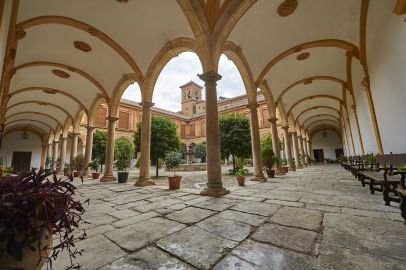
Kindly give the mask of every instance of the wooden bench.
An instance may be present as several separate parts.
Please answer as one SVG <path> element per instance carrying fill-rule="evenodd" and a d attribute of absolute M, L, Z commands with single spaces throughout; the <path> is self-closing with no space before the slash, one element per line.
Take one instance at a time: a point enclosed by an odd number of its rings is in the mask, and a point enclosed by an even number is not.
<path fill-rule="evenodd" d="M 365 184 L 365 180 L 369 180 L 369 186 L 371 194 L 373 194 L 377 191 L 383 192 L 383 198 L 385 202 L 385 205 L 390 205 L 391 201 L 399 203 L 402 201 L 399 194 L 404 192 L 405 186 L 405 178 L 406 172 L 401 172 L 397 170 L 398 166 L 403 166 L 406 162 L 406 154 L 386 154 L 384 155 L 378 155 L 376 159 L 376 164 L 370 164 L 372 168 L 375 166 L 375 171 L 360 171 L 359 175 L 363 184 Z M 404 208 L 406 207 L 403 202 L 402 207 Z M 397 175 L 401 175 L 400 179 Z M 402 212 L 402 217 L 404 215 Z"/>
<path fill-rule="evenodd" d="M 354 164 L 353 157 L 351 156 L 349 157 L 348 157 L 347 161 L 342 163 L 342 165 L 345 169 L 349 171 L 350 170 L 350 166 Z"/>

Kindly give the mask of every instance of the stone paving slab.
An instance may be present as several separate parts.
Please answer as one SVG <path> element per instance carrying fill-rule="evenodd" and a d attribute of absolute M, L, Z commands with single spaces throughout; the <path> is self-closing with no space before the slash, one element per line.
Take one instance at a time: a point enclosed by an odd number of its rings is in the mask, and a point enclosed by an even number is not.
<path fill-rule="evenodd" d="M 354 250 L 350 249 L 343 248 L 332 245 L 322 245 L 320 249 L 321 253 L 316 264 L 316 268 L 321 270 L 328 269 L 353 270 L 355 269 L 360 270 L 402 270 L 406 269 L 405 263 L 397 260 L 392 260 L 388 259 L 383 256 L 377 256 L 366 253 L 359 252 Z"/>
<path fill-rule="evenodd" d="M 241 241 L 248 237 L 252 230 L 251 226 L 246 224 L 235 221 L 224 219 L 216 215 L 212 217 L 206 219 L 194 225 L 198 227 L 211 233 L 230 240 L 237 241 Z"/>
<path fill-rule="evenodd" d="M 159 215 L 158 213 L 154 212 L 149 212 L 147 213 L 140 214 L 126 219 L 123 219 L 116 222 L 112 223 L 112 225 L 118 228 L 126 227 L 131 225 L 142 221 Z"/>
<path fill-rule="evenodd" d="M 246 202 L 242 202 L 231 208 L 233 210 L 253 214 L 265 216 L 271 216 L 282 206 L 265 203 L 258 202 L 244 201 Z"/>
<path fill-rule="evenodd" d="M 319 211 L 307 209 L 288 207 L 284 207 L 279 210 L 271 217 L 270 221 L 283 225 L 301 228 L 316 231 L 320 229 L 323 216 L 323 214 Z"/>
<path fill-rule="evenodd" d="M 276 246 L 288 249 L 305 253 L 312 253 L 315 243 L 318 234 L 316 232 L 289 227 L 272 224 L 267 223 L 259 227 L 259 229 L 252 235 L 252 239 L 256 240 L 256 241 L 268 243 Z"/>
<path fill-rule="evenodd" d="M 122 248 L 128 251 L 134 251 L 139 249 L 155 241 L 173 233 L 182 229 L 186 226 L 185 225 L 177 222 L 159 217 L 151 218 L 128 227 L 119 229 L 106 233 L 105 236 Z"/>
<path fill-rule="evenodd" d="M 222 212 L 215 216 L 217 216 L 223 218 L 248 224 L 249 225 L 258 227 L 258 226 L 266 221 L 266 217 L 261 216 L 237 211 L 229 210 L 227 210 Z"/>
<path fill-rule="evenodd" d="M 214 270 L 264 270 L 269 269 L 268 267 L 264 266 L 257 266 L 241 259 L 241 258 L 232 255 L 228 255 L 217 264 L 216 265 L 213 269 Z"/>
<path fill-rule="evenodd" d="M 86 270 L 91 270 L 100 268 L 108 263 L 126 255 L 126 253 L 119 247 L 102 235 L 98 235 L 81 241 L 76 244 L 76 248 L 79 250 L 83 249 L 85 255 L 77 257 L 78 263 L 82 265 L 81 269 Z M 70 264 L 70 260 L 66 252 L 60 255 L 57 260 L 53 265 L 53 269 L 66 269 Z M 45 265 L 43 269 L 46 269 Z"/>
<path fill-rule="evenodd" d="M 149 246 L 141 250 L 126 256 L 104 267 L 100 268 L 100 270 L 147 270 L 151 269 L 180 270 L 194 270 L 197 269 L 183 262 L 176 258 L 169 255 L 163 251 L 153 246 Z"/>
<path fill-rule="evenodd" d="M 186 207 L 188 208 L 183 208 L 182 210 L 174 212 L 166 216 L 167 218 L 187 224 L 193 224 L 202 220 L 217 213 L 217 212 L 205 209 L 198 208 L 194 207 Z"/>
<path fill-rule="evenodd" d="M 281 249 L 274 246 L 250 240 L 246 240 L 232 251 L 232 254 L 236 256 L 257 266 L 262 267 L 266 266 L 266 269 L 298 269 L 302 270 L 313 269 L 314 263 L 313 258 L 297 253 Z"/>
<path fill-rule="evenodd" d="M 200 269 L 209 269 L 222 257 L 231 251 L 239 242 L 228 240 L 210 233 L 195 226 L 190 226 L 157 242 L 158 247 L 159 247 Z"/>

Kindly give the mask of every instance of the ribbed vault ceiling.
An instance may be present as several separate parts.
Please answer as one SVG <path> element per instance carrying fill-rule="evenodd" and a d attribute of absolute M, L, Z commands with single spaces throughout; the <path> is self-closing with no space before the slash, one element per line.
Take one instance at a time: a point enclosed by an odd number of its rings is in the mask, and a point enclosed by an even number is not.
<path fill-rule="evenodd" d="M 256 1 L 242 0 L 177 0 L 133 0 L 125 1 L 103 0 L 73 0 L 67 1 L 38 0 L 34 1 L 20 1 L 17 19 L 17 33 L 19 37 L 15 62 L 15 71 L 10 84 L 7 118 L 8 127 L 27 124 L 33 125 L 46 132 L 57 130 L 69 121 L 73 123 L 81 111 L 90 112 L 96 100 L 103 98 L 107 101 L 113 98 L 122 77 L 130 74 L 140 84 L 149 79 L 144 77 L 157 61 L 156 57 L 168 42 L 181 38 L 187 38 L 200 42 L 207 32 L 213 30 L 229 34 L 225 39 L 235 45 L 235 55 L 242 57 L 239 67 L 243 66 L 255 90 L 264 79 L 268 84 L 273 100 L 282 103 L 287 113 L 292 115 L 297 123 L 309 131 L 321 126 L 339 127 L 342 107 L 347 104 L 351 107 L 351 93 L 347 84 L 347 52 L 351 51 L 357 58 L 359 50 L 361 0 L 297 0 L 297 8 L 288 16 L 279 16 L 277 10 L 283 0 L 260 0 Z M 354 89 L 359 89 L 362 77 L 362 70 L 358 59 L 352 58 Z M 215 28 L 221 25 L 234 28 L 226 30 Z M 384 8 L 393 8 L 389 2 Z"/>

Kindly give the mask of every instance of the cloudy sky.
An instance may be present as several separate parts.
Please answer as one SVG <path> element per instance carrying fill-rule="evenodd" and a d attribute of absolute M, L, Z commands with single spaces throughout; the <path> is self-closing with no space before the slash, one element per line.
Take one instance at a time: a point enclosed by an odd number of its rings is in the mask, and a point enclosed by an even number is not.
<path fill-rule="evenodd" d="M 181 111 L 181 94 L 179 86 L 184 84 L 192 80 L 200 85 L 204 86 L 204 82 L 199 79 L 196 75 L 202 73 L 200 62 L 196 54 L 189 52 L 185 52 L 174 58 L 164 67 L 156 83 L 153 97 L 153 101 L 157 107 L 173 111 Z M 245 94 L 245 89 L 240 75 L 234 63 L 228 59 L 225 55 L 222 55 L 219 64 L 219 74 L 222 75 L 222 79 L 218 82 L 217 91 L 217 96 L 234 97 L 240 95 Z M 123 95 L 123 98 L 139 102 L 141 101 L 140 91 L 137 84 L 130 85 Z M 204 96 L 204 89 L 203 91 L 203 98 Z"/>

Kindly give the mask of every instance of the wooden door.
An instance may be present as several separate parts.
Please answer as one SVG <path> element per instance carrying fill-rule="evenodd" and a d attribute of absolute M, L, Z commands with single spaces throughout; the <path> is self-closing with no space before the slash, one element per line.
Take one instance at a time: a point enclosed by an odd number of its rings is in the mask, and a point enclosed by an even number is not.
<path fill-rule="evenodd" d="M 12 161 L 12 167 L 14 168 L 14 172 L 17 173 L 22 172 L 20 171 L 28 170 L 30 169 L 32 152 L 23 152 L 15 151 L 13 152 Z"/>

